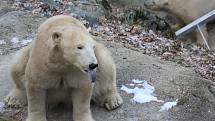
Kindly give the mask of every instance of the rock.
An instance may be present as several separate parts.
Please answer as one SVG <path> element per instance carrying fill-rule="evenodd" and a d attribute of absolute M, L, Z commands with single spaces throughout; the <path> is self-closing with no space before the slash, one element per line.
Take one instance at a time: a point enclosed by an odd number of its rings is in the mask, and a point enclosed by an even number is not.
<path fill-rule="evenodd" d="M 4 40 L 4 43 L 7 43 L 0 46 L 0 54 L 5 54 L 11 51 L 16 50 L 20 48 L 20 45 L 18 45 L 11 41 L 14 37 L 18 39 L 19 40 L 28 39 L 32 39 L 34 36 L 37 29 L 41 22 L 45 20 L 45 18 L 37 15 L 32 15 L 32 14 L 21 11 L 12 11 L 6 13 L 0 17 L 0 40 Z M 35 24 L 32 24 L 33 23 Z"/>
<path fill-rule="evenodd" d="M 11 119 L 7 117 L 0 117 L 0 121 L 16 121 L 13 119 Z"/>
<path fill-rule="evenodd" d="M 108 1 L 112 4 L 116 4 L 122 6 L 129 6 L 130 7 L 135 6 L 144 7 L 144 2 L 147 0 L 110 0 Z"/>
<path fill-rule="evenodd" d="M 70 1 L 66 3 L 62 3 L 64 2 L 60 0 L 49 0 L 44 2 L 52 8 L 55 8 L 58 12 L 61 9 L 63 9 L 65 13 L 74 14 L 77 16 L 75 17 L 82 17 L 88 21 L 91 26 L 95 24 L 97 22 L 97 18 L 100 16 L 104 15 L 104 10 L 101 5 L 97 4 L 95 0 L 86 0 Z"/>
<path fill-rule="evenodd" d="M 15 10 L 15 9 L 9 6 L 8 6 L 6 1 L 0 1 L 0 16 L 4 15 L 5 14 L 14 10 Z"/>
<path fill-rule="evenodd" d="M 155 87 L 155 93 L 158 98 L 167 101 L 175 100 L 179 98 L 180 102 L 180 105 L 175 107 L 167 112 L 158 112 L 160 108 L 163 103 L 152 102 L 148 103 L 140 104 L 133 104 L 130 100 L 130 95 L 121 91 L 120 92 L 125 102 L 123 106 L 118 109 L 111 111 L 107 111 L 100 107 L 96 105 L 91 106 L 93 116 L 96 121 L 121 121 L 134 120 L 163 121 L 169 120 L 174 121 L 186 121 L 190 120 L 197 121 L 208 121 L 211 119 L 215 118 L 213 114 L 215 113 L 214 102 L 215 102 L 211 96 L 211 95 L 207 88 L 209 84 L 205 83 L 206 81 L 192 70 L 191 68 L 182 67 L 172 62 L 162 61 L 155 57 L 151 57 L 135 51 L 126 48 L 119 44 L 112 42 L 106 42 L 100 39 L 97 40 L 101 42 L 106 45 L 111 52 L 116 63 L 117 67 L 117 71 L 118 89 L 124 84 L 129 84 L 132 79 L 142 79 L 146 80 Z M 0 80 L 0 101 L 2 101 L 12 87 L 11 84 L 11 80 L 9 74 L 9 65 L 11 65 L 11 61 L 14 54 L 8 54 L 10 55 L 0 56 L 0 73 L 1 71 Z M 67 121 L 71 119 L 72 109 L 64 106 L 60 106 L 55 108 L 49 109 L 47 115 L 49 121 Z M 26 111 L 20 111 L 17 115 L 17 111 L 13 112 L 9 109 L 9 114 L 14 117 L 24 119 L 26 116 Z M 138 63 L 143 63 L 141 65 Z M 201 115 L 204 114 L 204 117 Z"/>
<path fill-rule="evenodd" d="M 118 89 L 124 84 L 129 84 L 129 81 L 133 79 L 142 79 L 146 80 L 155 87 L 155 93 L 158 98 L 167 101 L 179 99 L 180 103 L 181 104 L 168 111 L 164 112 L 158 112 L 162 104 L 162 103 L 153 102 L 142 104 L 133 104 L 130 100 L 131 95 L 129 95 L 121 91 L 120 92 L 125 102 L 123 106 L 118 109 L 111 111 L 107 111 L 96 105 L 91 106 L 93 117 L 98 121 L 143 121 L 141 120 L 150 121 L 164 121 L 168 120 L 175 121 L 210 121 L 215 119 L 214 83 L 212 87 L 211 81 L 205 79 L 195 72 L 193 68 L 186 68 L 172 62 L 161 60 L 157 57 L 147 56 L 137 49 L 131 48 L 131 44 L 127 44 L 129 49 L 123 47 L 123 44 L 113 42 L 115 41 L 120 42 L 120 36 L 124 37 L 124 34 L 128 34 L 127 31 L 134 31 L 133 35 L 125 37 L 134 40 L 138 40 L 139 35 L 134 34 L 137 33 L 142 34 L 148 36 L 155 36 L 152 30 L 149 34 L 145 32 L 141 33 L 137 32 L 143 28 L 128 27 L 120 27 L 120 34 L 113 38 L 109 39 L 113 41 L 104 41 L 98 37 L 104 37 L 98 32 L 96 39 L 108 47 L 112 54 L 117 66 L 117 71 Z M 9 11 L 3 13 L 0 17 L 0 53 L 2 48 L 8 54 L 4 55 L 0 55 L 0 102 L 2 102 L 4 97 L 7 95 L 12 88 L 13 84 L 10 75 L 10 67 L 14 56 L 14 52 L 11 40 L 15 36 L 14 41 L 18 46 L 17 50 L 21 47 L 19 42 L 24 39 L 35 36 L 35 32 L 40 24 L 46 18 L 35 15 L 25 11 Z M 72 110 L 66 106 L 59 106 L 52 109 L 48 109 L 47 116 L 49 121 L 67 121 L 72 119 Z M 0 114 L 0 121 L 4 117 L 13 117 L 22 120 L 24 120 L 26 116 L 26 108 L 23 109 L 5 108 L 4 112 Z M 160 39 L 167 46 L 158 46 L 155 48 L 168 57 L 175 54 L 166 52 L 166 49 L 171 50 L 169 41 Z M 97 28 L 100 29 L 104 29 L 104 31 L 109 31 L 108 35 L 114 35 L 111 28 Z M 112 26 L 117 28 L 116 24 L 116 23 Z M 153 51 L 148 51 L 144 53 L 150 53 Z M 152 43 L 149 48 L 154 46 Z M 71 6 L 76 5 L 74 2 Z M 8 7 L 7 4 L 2 6 Z M 154 40 L 147 40 L 150 41 L 156 41 Z M 106 25 L 110 27 L 110 24 Z M 25 0 L 21 0 L 25 2 Z"/>

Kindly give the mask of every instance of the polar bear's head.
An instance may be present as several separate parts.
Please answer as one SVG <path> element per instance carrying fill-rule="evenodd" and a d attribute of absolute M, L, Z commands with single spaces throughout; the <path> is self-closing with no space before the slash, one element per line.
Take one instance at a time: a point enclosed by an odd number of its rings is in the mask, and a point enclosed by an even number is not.
<path fill-rule="evenodd" d="M 58 55 L 62 55 L 60 57 L 64 59 L 65 63 L 69 66 L 74 66 L 81 70 L 82 72 L 87 73 L 87 72 L 95 69 L 98 65 L 97 63 L 97 59 L 94 50 L 96 42 L 95 44 L 95 42 L 88 32 L 79 27 L 73 26 L 67 26 L 69 27 L 65 27 L 62 29 L 57 30 L 52 33 L 51 40 L 53 44 L 52 50 L 53 50 L 55 54 L 58 53 Z"/>

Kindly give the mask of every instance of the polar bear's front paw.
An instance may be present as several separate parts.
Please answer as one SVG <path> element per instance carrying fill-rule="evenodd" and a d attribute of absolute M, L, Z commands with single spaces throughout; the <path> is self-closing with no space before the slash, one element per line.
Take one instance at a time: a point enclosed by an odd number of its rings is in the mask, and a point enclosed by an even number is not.
<path fill-rule="evenodd" d="M 11 91 L 4 100 L 8 106 L 15 107 L 21 107 L 26 105 L 27 104 L 27 100 L 25 95 L 24 92 L 21 91 L 17 89 L 15 89 Z"/>
<path fill-rule="evenodd" d="M 106 97 L 103 105 L 105 106 L 107 110 L 112 110 L 117 108 L 123 104 L 123 100 L 119 94 L 113 94 L 111 95 L 110 95 Z"/>

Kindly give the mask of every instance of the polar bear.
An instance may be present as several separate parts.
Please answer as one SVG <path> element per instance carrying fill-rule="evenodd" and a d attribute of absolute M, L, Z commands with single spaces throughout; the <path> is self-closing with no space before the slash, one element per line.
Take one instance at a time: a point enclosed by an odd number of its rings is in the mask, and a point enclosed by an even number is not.
<path fill-rule="evenodd" d="M 52 103 L 56 103 L 61 101 L 72 102 L 73 108 L 73 121 L 94 121 L 91 114 L 90 107 L 90 101 L 91 99 L 105 107 L 109 110 L 115 109 L 121 105 L 123 101 L 117 90 L 116 83 L 116 69 L 114 61 L 106 48 L 94 40 L 93 39 L 83 24 L 74 18 L 68 15 L 59 15 L 50 18 L 47 20 L 39 27 L 36 38 L 32 43 L 20 51 L 16 62 L 12 65 L 11 74 L 15 84 L 15 88 L 11 91 L 5 99 L 8 105 L 13 106 L 20 106 L 28 104 L 28 114 L 27 121 L 46 121 L 46 105 Z"/>
<path fill-rule="evenodd" d="M 162 10 L 171 13 L 175 15 L 180 19 L 186 24 L 188 24 L 193 21 L 202 16 L 215 9 L 215 0 L 146 0 L 145 4 L 147 8 L 154 10 Z M 196 30 L 197 43 L 201 45 L 205 44 L 204 43 L 204 39 L 203 41 L 201 34 Z M 208 36 L 206 24 L 205 24 L 201 26 L 201 29 L 206 38 L 208 38 Z M 211 45 L 212 48 L 215 49 L 215 45 Z M 208 40 L 211 41 L 213 40 Z"/>

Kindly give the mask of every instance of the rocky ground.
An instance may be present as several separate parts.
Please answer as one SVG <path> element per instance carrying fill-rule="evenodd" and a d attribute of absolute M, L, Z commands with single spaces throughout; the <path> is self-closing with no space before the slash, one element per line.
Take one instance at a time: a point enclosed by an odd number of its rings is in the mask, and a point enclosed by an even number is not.
<path fill-rule="evenodd" d="M 86 1 L 73 3 L 68 3 L 76 7 L 66 7 L 68 1 L 61 5 L 63 6 L 56 9 L 55 4 L 62 4 L 57 1 L 58 3 L 53 2 L 46 4 L 42 2 L 36 2 L 31 0 L 32 4 L 24 1 L 16 2 L 9 0 L 11 1 L 0 1 L 0 79 L 0 103 L 12 88 L 12 82 L 9 73 L 9 68 L 13 60 L 13 57 L 16 51 L 29 43 L 35 35 L 37 28 L 44 20 L 53 15 L 61 13 L 69 14 L 72 11 L 76 10 L 73 15 L 77 15 L 81 8 L 83 16 L 76 16 L 80 19 L 88 26 L 91 26 L 91 32 L 99 42 L 103 43 L 111 51 L 117 66 L 117 70 L 118 90 L 123 85 L 129 84 L 131 79 L 141 79 L 146 80 L 156 88 L 154 93 L 160 100 L 169 101 L 174 101 L 178 98 L 178 105 L 167 111 L 159 112 L 160 108 L 163 104 L 159 102 L 152 102 L 140 104 L 132 103 L 131 100 L 132 95 L 120 90 L 120 92 L 125 102 L 122 107 L 113 111 L 108 111 L 96 105 L 91 105 L 93 116 L 97 121 L 211 121 L 215 120 L 215 83 L 211 80 L 214 80 L 214 53 L 206 51 L 205 49 L 196 48 L 192 50 L 188 50 L 182 47 L 181 43 L 176 42 L 172 40 L 164 38 L 160 35 L 151 31 L 149 33 L 142 31 L 140 26 L 133 26 L 115 21 L 110 22 L 101 17 L 100 20 L 94 19 L 102 14 L 98 13 L 93 15 L 82 11 L 87 11 L 91 12 L 103 8 L 93 8 L 99 6 L 95 3 L 86 3 Z M 26 108 L 18 109 L 5 107 L 2 109 L 0 104 L 0 121 L 11 120 L 24 120 L 26 117 Z M 48 110 L 48 121 L 71 121 L 71 109 L 62 106 L 61 106 Z M 82 7 L 86 5 L 86 4 L 91 6 L 91 8 Z M 95 22 L 95 20 L 100 24 L 92 26 Z M 87 21 L 83 21 L 84 17 L 89 19 Z M 167 61 L 165 60 L 172 60 L 173 62 Z M 202 69 L 205 71 L 198 72 Z M 11 119 L 6 119 L 10 117 Z"/>

